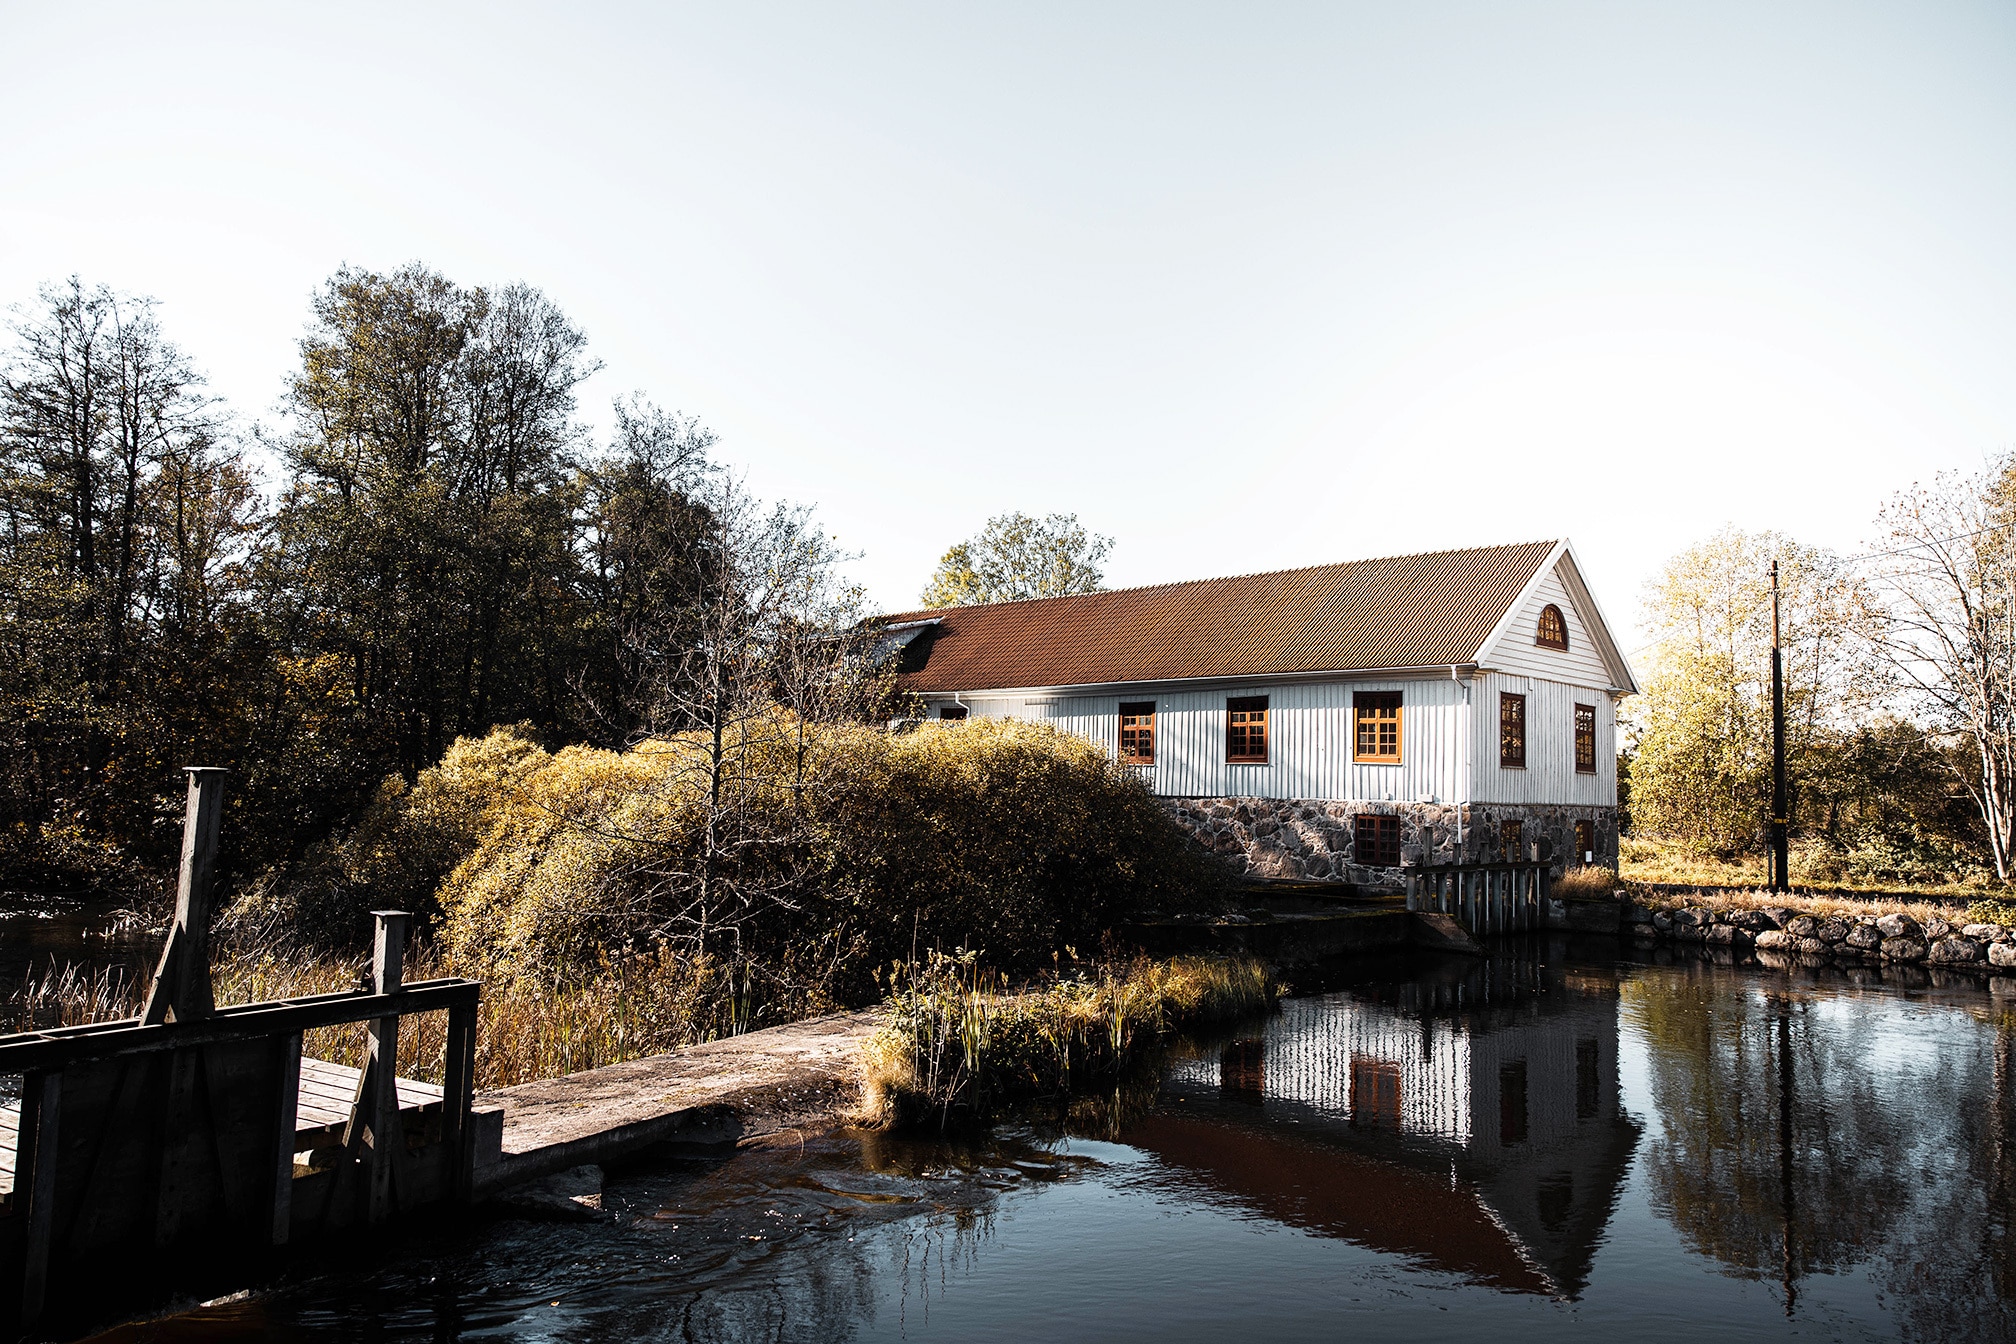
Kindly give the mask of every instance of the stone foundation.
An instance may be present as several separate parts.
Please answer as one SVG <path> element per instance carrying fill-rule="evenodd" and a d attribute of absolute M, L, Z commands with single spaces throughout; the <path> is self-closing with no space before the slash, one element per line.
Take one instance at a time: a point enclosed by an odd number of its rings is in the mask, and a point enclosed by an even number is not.
<path fill-rule="evenodd" d="M 1585 819 L 1595 821 L 1597 863 L 1615 867 L 1617 852 L 1615 808 L 1566 805 L 1453 804 L 1232 798 L 1164 798 L 1174 817 L 1210 851 L 1252 878 L 1323 880 L 1378 886 L 1397 886 L 1402 880 L 1400 868 L 1361 865 L 1355 853 L 1355 818 L 1363 813 L 1401 817 L 1401 858 L 1405 866 L 1505 860 L 1514 856 L 1499 853 L 1502 822 L 1521 821 L 1523 841 L 1550 840 L 1557 870 L 1580 859 L 1574 852 L 1574 822 Z"/>

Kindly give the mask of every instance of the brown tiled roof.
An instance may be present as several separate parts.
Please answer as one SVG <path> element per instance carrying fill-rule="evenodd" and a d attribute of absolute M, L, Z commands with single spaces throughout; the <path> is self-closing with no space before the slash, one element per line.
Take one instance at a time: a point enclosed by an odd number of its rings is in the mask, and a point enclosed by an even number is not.
<path fill-rule="evenodd" d="M 1375 559 L 1269 573 L 1054 598 L 906 613 L 884 618 L 889 624 L 939 617 L 931 637 L 915 641 L 900 681 L 910 691 L 967 691 L 1431 666 L 1469 662 L 1556 545 L 1553 541 Z"/>

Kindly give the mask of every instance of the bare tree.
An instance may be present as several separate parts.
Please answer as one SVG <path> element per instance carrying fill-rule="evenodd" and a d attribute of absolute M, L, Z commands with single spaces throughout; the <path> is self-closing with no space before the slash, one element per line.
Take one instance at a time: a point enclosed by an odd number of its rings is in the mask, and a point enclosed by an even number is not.
<path fill-rule="evenodd" d="M 2009 453 L 1978 474 L 1941 473 L 1930 486 L 1916 486 L 1895 496 L 1879 516 L 1883 551 L 1875 582 L 1881 605 L 1874 637 L 1877 646 L 1897 673 L 1929 734 L 1967 747 L 1953 756 L 1967 764 L 1956 772 L 1982 816 L 1997 877 L 2008 881 L 2016 854 L 2016 454 Z"/>
<path fill-rule="evenodd" d="M 652 937 L 683 944 L 699 955 L 740 950 L 743 928 L 757 918 L 795 908 L 817 816 L 818 773 L 807 754 L 816 744 L 815 726 L 856 714 L 875 681 L 863 651 L 878 633 L 864 625 L 863 595 L 839 576 L 842 556 L 804 508 L 761 503 L 732 475 L 714 471 L 694 485 L 702 533 L 682 539 L 669 530 L 661 590 L 690 600 L 640 609 L 626 634 L 644 701 L 634 748 L 659 758 L 658 778 L 677 819 L 675 834 L 647 838 L 634 874 L 653 916 Z"/>

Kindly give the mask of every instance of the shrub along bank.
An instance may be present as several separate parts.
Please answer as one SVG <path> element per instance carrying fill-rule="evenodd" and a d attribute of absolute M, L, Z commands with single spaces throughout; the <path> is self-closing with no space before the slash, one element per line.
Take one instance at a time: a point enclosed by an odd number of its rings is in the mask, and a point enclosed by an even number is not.
<path fill-rule="evenodd" d="M 663 738 L 624 753 L 580 746 L 551 752 L 510 728 L 458 742 L 410 787 L 389 779 L 357 830 L 326 849 L 308 881 L 246 899 L 231 913 L 235 928 L 322 949 L 347 950 L 373 908 L 412 908 L 449 966 L 494 985 L 575 991 L 647 968 L 654 985 L 678 967 L 698 982 L 691 1010 L 711 1020 L 763 1025 L 880 997 L 874 971 L 937 947 L 977 948 L 994 972 L 1026 977 L 1068 946 L 1095 950 L 1109 931 L 1145 914 L 1211 909 L 1228 898 L 1228 875 L 1186 837 L 1142 784 L 1088 741 L 1041 726 L 1001 721 L 932 723 L 900 736 L 869 727 L 799 724 L 783 715 L 738 727 L 716 754 L 701 736 Z"/>

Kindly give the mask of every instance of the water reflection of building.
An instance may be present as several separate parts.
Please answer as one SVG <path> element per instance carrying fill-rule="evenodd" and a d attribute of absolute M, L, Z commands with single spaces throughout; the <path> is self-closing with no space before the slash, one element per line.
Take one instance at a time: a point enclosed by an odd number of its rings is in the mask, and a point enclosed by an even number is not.
<path fill-rule="evenodd" d="M 1618 985 L 1610 975 L 1548 970 L 1534 948 L 1526 957 L 1446 965 L 1420 978 L 1287 1002 L 1263 1034 L 1174 1069 L 1167 1104 L 1130 1138 L 1223 1196 L 1245 1200 L 1292 1224 L 1415 1257 L 1426 1264 L 1505 1288 L 1575 1297 L 1583 1288 L 1640 1131 L 1619 1105 Z"/>

